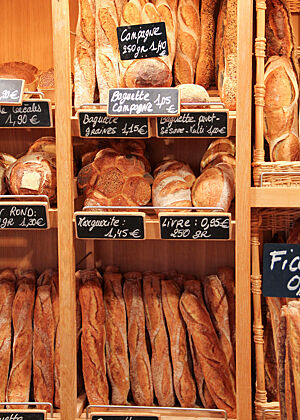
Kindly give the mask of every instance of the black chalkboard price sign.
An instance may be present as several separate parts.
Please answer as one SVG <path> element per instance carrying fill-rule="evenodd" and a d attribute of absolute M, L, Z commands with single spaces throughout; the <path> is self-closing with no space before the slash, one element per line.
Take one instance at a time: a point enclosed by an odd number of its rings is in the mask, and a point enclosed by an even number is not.
<path fill-rule="evenodd" d="M 96 111 L 83 111 L 78 111 L 77 116 L 79 121 L 80 131 L 80 137 L 88 138 L 92 137 L 101 138 L 150 138 L 149 127 L 149 121 L 147 117 L 136 117 L 132 118 L 128 117 L 110 117 L 103 113 Z"/>
<path fill-rule="evenodd" d="M 0 413 L 0 419 L 3 420 L 45 420 L 46 418 L 46 411 L 44 410 L 23 410 L 19 409 L 21 410 L 1 410 Z"/>
<path fill-rule="evenodd" d="M 182 137 L 186 138 L 199 137 L 219 138 L 228 136 L 228 111 L 221 111 L 212 110 L 208 111 L 182 112 L 179 116 L 175 117 L 166 116 L 157 118 L 157 137 Z"/>
<path fill-rule="evenodd" d="M 175 88 L 121 88 L 117 89 L 110 89 L 109 94 L 108 115 L 113 116 L 130 116 L 137 115 L 149 116 L 172 115 L 179 115 L 180 111 L 179 96 L 179 91 Z"/>
<path fill-rule="evenodd" d="M 231 236 L 231 217 L 230 213 L 216 213 L 212 214 L 202 213 L 203 214 L 183 213 L 178 214 L 170 213 L 163 213 L 159 214 L 160 232 L 161 239 L 167 239 L 204 240 L 229 240 Z"/>
<path fill-rule="evenodd" d="M 28 127 L 33 128 L 48 127 L 52 127 L 52 114 L 50 104 L 52 103 L 48 100 L 30 100 L 23 101 L 21 105 L 14 106 L 0 105 L 0 127 L 5 128 L 21 128 Z"/>
<path fill-rule="evenodd" d="M 139 25 L 123 26 L 117 28 L 117 34 L 121 61 L 122 60 L 143 59 L 153 57 L 160 57 L 168 55 L 168 47 L 165 23 L 163 22 L 159 22 L 157 23 L 152 23 Z"/>
<path fill-rule="evenodd" d="M 105 415 L 99 414 L 93 414 L 91 420 L 159 420 L 160 417 L 156 416 L 136 415 L 133 416 L 129 415 L 109 415 L 103 414 Z"/>
<path fill-rule="evenodd" d="M 131 213 L 123 213 L 115 212 L 111 213 L 105 212 L 75 212 L 76 237 L 80 239 L 145 239 L 144 219 L 145 215 L 144 213 L 133 214 Z"/>
<path fill-rule="evenodd" d="M 15 202 L 5 203 L 0 202 L 0 229 L 49 229 L 47 203 L 43 203 L 35 204 L 37 203 L 19 202 Z"/>
<path fill-rule="evenodd" d="M 300 244 L 284 244 L 269 243 L 264 244 L 263 255 L 263 281 L 262 285 L 263 295 L 269 297 L 300 298 Z"/>
<path fill-rule="evenodd" d="M 22 103 L 22 101 L 24 86 L 25 81 L 22 79 L 0 79 L 0 104 L 3 105 L 17 105 Z"/>

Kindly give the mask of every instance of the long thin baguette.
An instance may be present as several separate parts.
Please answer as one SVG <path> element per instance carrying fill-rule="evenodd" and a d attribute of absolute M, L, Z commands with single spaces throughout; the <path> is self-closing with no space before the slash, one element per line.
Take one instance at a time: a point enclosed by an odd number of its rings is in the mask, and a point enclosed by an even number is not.
<path fill-rule="evenodd" d="M 226 296 L 228 304 L 229 323 L 230 327 L 230 332 L 231 340 L 233 348 L 235 355 L 236 349 L 236 329 L 235 324 L 236 326 L 235 317 L 235 279 L 234 270 L 230 267 L 225 266 L 218 268 L 217 274 L 225 291 Z"/>
<path fill-rule="evenodd" d="M 13 271 L 9 269 L 5 269 L 0 272 L 0 358 L 1 362 L 0 367 L 0 373 L 1 377 L 0 386 L 0 401 L 5 401 L 6 393 L 6 389 L 8 378 L 11 355 L 12 331 L 11 332 L 12 311 L 12 307 L 15 294 L 15 283 L 16 279 Z M 0 408 L 4 408 L 2 405 Z"/>
<path fill-rule="evenodd" d="M 160 274 L 148 273 L 143 275 L 143 298 L 144 302 L 147 328 L 150 337 L 152 352 L 151 363 L 151 367 L 154 389 L 156 397 L 160 406 L 175 406 L 175 398 L 173 386 L 172 367 L 169 352 L 169 344 L 162 306 L 161 285 L 161 278 Z"/>
<path fill-rule="evenodd" d="M 188 359 L 186 333 L 186 328 L 179 310 L 179 302 L 181 293 L 181 289 L 176 280 L 162 280 L 161 284 L 162 288 L 162 296 L 163 308 L 169 334 L 170 340 L 171 355 L 173 370 L 173 377 L 175 393 L 182 407 L 192 407 L 195 405 L 196 397 L 196 386 L 189 367 Z"/>
<path fill-rule="evenodd" d="M 130 357 L 130 377 L 131 389 L 133 396 L 134 402 L 138 405 L 148 406 L 153 405 L 153 386 L 150 362 L 147 350 L 145 331 L 145 319 L 144 306 L 142 298 L 142 294 L 141 281 L 142 277 L 141 273 L 130 272 L 125 274 L 124 275 L 125 281 L 123 286 L 124 300 L 125 298 L 128 326 L 128 345 Z"/>
<path fill-rule="evenodd" d="M 35 273 L 30 271 L 18 276 L 18 288 L 13 302 L 12 311 L 12 318 L 14 335 L 12 359 L 12 364 L 6 391 L 6 401 L 20 402 L 29 401 L 32 365 L 33 331 L 33 312 L 35 296 Z M 20 406 L 11 405 L 6 408 L 16 409 Z M 22 408 L 28 408 L 27 405 Z"/>
<path fill-rule="evenodd" d="M 127 399 L 130 387 L 128 351 L 127 340 L 127 325 L 125 304 L 122 289 L 122 275 L 119 273 L 104 272 L 104 301 L 106 317 L 105 325 L 106 329 L 106 354 L 107 370 L 112 392 L 111 399 L 111 403 L 115 405 L 128 405 Z"/>

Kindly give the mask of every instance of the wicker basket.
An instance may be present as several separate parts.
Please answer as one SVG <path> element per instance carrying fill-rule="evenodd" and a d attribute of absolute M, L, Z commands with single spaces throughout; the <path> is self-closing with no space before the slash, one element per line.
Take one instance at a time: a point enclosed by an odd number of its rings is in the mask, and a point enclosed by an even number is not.
<path fill-rule="evenodd" d="M 300 217 L 300 209 L 291 208 L 270 209 L 257 209 L 253 210 L 251 222 L 251 239 L 252 261 L 252 269 L 251 280 L 253 299 L 253 336 L 255 347 L 256 381 L 255 394 L 255 417 L 260 420 L 276 419 L 280 418 L 278 411 L 264 413 L 264 410 L 279 410 L 279 402 L 268 402 L 265 384 L 264 353 L 264 330 L 262 322 L 262 304 L 261 300 L 262 288 L 262 277 L 260 269 L 260 241 L 261 233 L 265 231 L 271 231 L 272 235 L 279 231 L 283 231 L 287 234 L 293 225 L 294 221 Z"/>
<path fill-rule="evenodd" d="M 296 187 L 300 186 L 300 161 L 292 162 L 265 162 L 264 139 L 264 113 L 265 97 L 264 74 L 266 42 L 265 33 L 265 20 L 266 0 L 256 0 L 257 32 L 255 43 L 256 69 L 256 84 L 254 88 L 255 102 L 255 147 L 253 157 L 253 178 L 255 187 Z M 288 0 L 288 4 L 292 13 L 300 13 L 300 0 Z M 299 53 L 299 49 L 297 49 L 297 54 Z"/>

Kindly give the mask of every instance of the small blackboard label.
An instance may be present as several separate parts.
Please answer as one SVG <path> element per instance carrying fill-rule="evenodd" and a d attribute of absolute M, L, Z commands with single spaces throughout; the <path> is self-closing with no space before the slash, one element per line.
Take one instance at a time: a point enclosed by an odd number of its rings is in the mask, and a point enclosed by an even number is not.
<path fill-rule="evenodd" d="M 29 101 L 24 101 L 21 105 L 13 106 L 0 105 L 0 127 L 20 128 L 25 127 L 52 127 L 52 115 L 50 105 L 50 101 L 46 100 L 27 100 Z"/>
<path fill-rule="evenodd" d="M 144 214 L 134 215 L 130 214 L 110 213 L 99 213 L 77 212 L 75 215 L 77 238 L 82 239 L 145 239 L 144 226 Z"/>
<path fill-rule="evenodd" d="M 0 413 L 0 419 L 3 420 L 44 420 L 46 415 L 46 411 L 36 411 L 30 410 L 26 411 L 18 410 L 1 410 Z"/>
<path fill-rule="evenodd" d="M 230 230 L 231 225 L 230 220 L 230 215 L 192 215 L 194 214 L 186 215 L 178 215 L 170 214 L 164 215 L 160 214 L 160 227 L 161 239 L 185 239 L 220 240 L 226 240 L 230 239 Z"/>
<path fill-rule="evenodd" d="M 48 229 L 47 208 L 47 204 L 29 204 L 21 203 L 23 204 L 15 203 L 11 204 L 4 203 L 0 203 L 0 229 Z"/>
<path fill-rule="evenodd" d="M 17 105 L 22 103 L 23 92 L 24 86 L 24 80 L 22 79 L 1 79 L 0 77 L 0 103 L 1 105 L 6 104 L 12 104 Z"/>
<path fill-rule="evenodd" d="M 149 125 L 148 118 L 144 117 L 125 118 L 119 117 L 110 117 L 103 113 L 97 111 L 93 112 L 79 111 L 78 116 L 80 128 L 80 137 L 119 138 L 149 138 Z"/>
<path fill-rule="evenodd" d="M 178 89 L 174 88 L 121 88 L 117 89 L 109 89 L 109 98 L 108 115 L 113 116 L 117 116 L 121 115 L 125 116 L 140 115 L 148 116 L 163 115 L 178 115 L 180 111 L 179 98 L 179 94 Z"/>
<path fill-rule="evenodd" d="M 182 112 L 178 117 L 161 117 L 157 118 L 157 137 L 207 137 L 211 138 L 218 137 L 228 137 L 228 111 L 206 111 L 204 112 Z"/>
<path fill-rule="evenodd" d="M 263 295 L 269 297 L 300 298 L 300 244 L 279 244 L 270 243 L 264 244 L 263 257 Z"/>
<path fill-rule="evenodd" d="M 99 414 L 100 415 L 95 414 L 97 415 L 92 415 L 91 420 L 157 420 L 160 418 L 157 416 L 149 416 L 143 415 L 139 416 L 123 415 L 109 415 L 103 414 L 105 415 Z"/>
<path fill-rule="evenodd" d="M 160 57 L 168 55 L 168 47 L 165 23 L 163 21 L 158 23 L 152 23 L 139 25 L 123 26 L 117 28 L 117 33 L 119 45 L 120 56 L 121 60 L 143 59 L 153 57 Z"/>

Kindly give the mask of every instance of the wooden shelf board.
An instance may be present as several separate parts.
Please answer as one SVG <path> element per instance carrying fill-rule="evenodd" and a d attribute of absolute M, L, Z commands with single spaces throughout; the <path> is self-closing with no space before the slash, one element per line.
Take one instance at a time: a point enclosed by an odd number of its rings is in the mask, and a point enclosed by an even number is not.
<path fill-rule="evenodd" d="M 49 209 L 49 215 L 50 227 L 53 228 L 57 228 L 58 226 L 58 224 L 57 219 L 58 221 L 57 214 L 57 209 Z"/>
<path fill-rule="evenodd" d="M 256 187 L 251 187 L 250 203 L 251 207 L 300 207 L 300 188 L 290 187 L 292 188 L 278 188 L 272 187 L 268 188 Z"/>

